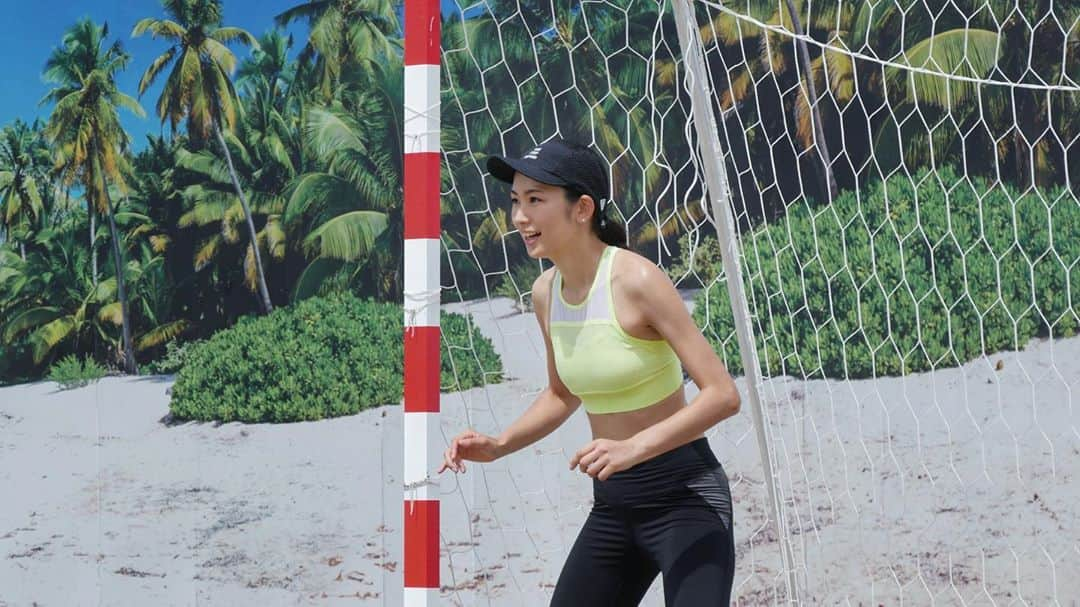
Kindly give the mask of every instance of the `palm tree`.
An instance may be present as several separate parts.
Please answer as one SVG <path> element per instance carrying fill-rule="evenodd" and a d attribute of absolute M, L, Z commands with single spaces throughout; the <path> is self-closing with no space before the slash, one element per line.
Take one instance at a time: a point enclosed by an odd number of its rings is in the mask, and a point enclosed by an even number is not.
<path fill-rule="evenodd" d="M 307 255 L 313 258 L 297 282 L 293 299 L 301 299 L 318 291 L 323 281 L 348 269 L 348 262 L 356 270 L 367 265 L 373 283 L 364 290 L 389 300 L 397 290 L 398 281 L 394 263 L 402 231 L 400 200 L 394 196 L 398 189 L 394 161 L 386 151 L 377 149 L 365 135 L 365 125 L 340 106 L 332 108 L 314 108 L 310 110 L 305 131 L 308 143 L 326 170 L 309 172 L 298 177 L 287 204 L 283 218 L 286 225 L 305 224 L 308 233 L 302 244 Z"/>
<path fill-rule="evenodd" d="M 771 190 L 782 207 L 806 190 L 797 178 L 800 152 L 771 143 L 783 133 L 799 143 L 804 151 L 816 147 L 820 161 L 813 172 L 821 176 L 821 192 L 830 200 L 837 192 L 837 182 L 831 166 L 823 118 L 819 103 L 821 92 L 825 90 L 819 82 L 822 70 L 819 57 L 812 58 L 806 44 L 793 45 L 790 35 L 782 35 L 730 14 L 718 12 L 705 17 L 699 31 L 705 47 L 718 46 L 717 60 L 711 62 L 712 79 L 719 84 L 720 121 L 724 122 L 733 118 L 738 122 L 759 123 L 757 128 L 745 130 L 745 149 L 731 149 L 738 175 L 759 175 L 757 181 L 775 181 L 778 187 Z M 851 12 L 842 5 L 813 5 L 816 10 L 803 21 L 799 16 L 809 4 L 803 0 L 779 3 L 766 0 L 751 0 L 741 6 L 747 15 L 769 26 L 817 38 L 826 37 L 835 27 L 837 10 Z M 742 183 L 737 179 L 734 185 L 744 192 L 743 203 L 748 215 L 768 217 L 780 212 L 764 200 L 751 214 L 751 199 L 763 198 L 757 183 Z M 676 73 L 665 66 L 666 84 Z M 756 115 L 743 118 L 746 111 Z M 797 170 L 786 170 L 793 164 Z"/>
<path fill-rule="evenodd" d="M 268 313 L 273 310 L 257 240 L 257 232 L 246 196 L 237 176 L 227 141 L 236 122 L 240 105 L 230 77 L 236 67 L 236 57 L 226 45 L 232 41 L 259 47 L 251 34 L 240 28 L 221 26 L 221 5 L 219 0 L 161 0 L 165 11 L 172 19 L 144 18 L 135 25 L 132 35 L 136 37 L 150 31 L 152 36 L 169 40 L 173 44 L 147 68 L 140 82 L 139 91 L 140 97 L 170 65 L 176 63 L 167 79 L 157 105 L 157 112 L 163 122 L 167 119 L 174 134 L 178 123 L 186 117 L 188 136 L 202 141 L 213 133 L 225 158 L 232 184 L 243 209 L 247 225 L 258 288 L 264 309 Z"/>
<path fill-rule="evenodd" d="M 523 251 L 515 251 L 516 242 L 508 237 L 513 232 L 503 199 L 497 198 L 490 202 L 480 172 L 481 161 L 472 150 L 494 153 L 514 152 L 536 144 L 522 128 L 506 133 L 508 126 L 527 120 L 529 131 L 542 137 L 557 130 L 549 97 L 542 87 L 529 86 L 516 89 L 511 82 L 536 81 L 537 66 L 529 33 L 524 27 L 507 27 L 501 32 L 492 14 L 482 14 L 468 19 L 455 18 L 446 20 L 442 27 L 443 47 L 446 51 L 444 77 L 448 84 L 442 95 L 442 143 L 445 150 L 465 150 L 461 153 L 448 152 L 441 190 L 452 193 L 441 198 L 442 237 L 451 251 L 462 251 L 467 253 L 448 255 L 450 271 L 459 276 L 458 285 L 466 296 L 484 291 L 483 269 L 488 271 L 502 269 L 508 278 L 516 259 L 525 257 Z M 490 90 L 517 90 L 515 95 L 490 95 Z M 543 54 L 550 42 L 542 38 L 537 40 Z M 482 71 L 502 64 L 483 76 Z"/>
<path fill-rule="evenodd" d="M 185 318 L 169 320 L 172 303 L 176 300 L 177 286 L 170 280 L 165 265 L 165 254 L 171 242 L 169 236 L 151 217 L 151 207 L 160 200 L 154 196 L 156 189 L 153 182 L 147 183 L 147 175 L 136 173 L 137 185 L 130 196 L 125 198 L 124 205 L 115 213 L 117 222 L 127 236 L 129 248 L 133 249 L 134 258 L 129 264 L 132 300 L 139 310 L 142 324 L 150 328 L 134 337 L 135 349 L 140 352 L 160 346 L 191 329 L 194 324 Z M 108 318 L 117 312 L 106 305 L 99 313 L 99 317 Z"/>
<path fill-rule="evenodd" d="M 653 53 L 654 32 L 665 23 L 662 5 L 637 2 L 630 11 L 606 4 L 589 5 L 578 11 L 567 10 L 556 15 L 556 25 L 560 35 L 554 40 L 554 52 L 542 55 L 545 73 L 577 87 L 584 103 L 584 108 L 569 95 L 562 95 L 556 113 L 563 116 L 580 115 L 579 121 L 562 132 L 587 142 L 592 140 L 603 155 L 612 162 L 612 182 L 617 185 L 615 199 L 619 214 L 628 220 L 631 233 L 638 232 L 632 225 L 640 220 L 645 226 L 654 225 L 662 219 L 654 215 L 652 206 L 646 202 L 662 199 L 662 190 L 669 187 L 668 176 L 659 163 L 647 162 L 642 166 L 630 159 L 654 159 L 664 148 L 663 136 L 654 128 L 657 108 L 669 107 L 677 95 L 676 87 L 660 87 L 654 65 L 642 59 Z M 552 88 L 559 91 L 562 83 L 556 83 Z M 558 66 L 568 62 L 570 70 Z"/>
<path fill-rule="evenodd" d="M 403 92 L 401 59 L 396 57 L 381 66 L 373 66 L 369 79 L 371 86 L 362 94 L 349 94 L 329 107 L 313 107 L 307 110 L 304 128 L 305 145 L 315 159 L 315 169 L 298 176 L 292 186 L 283 217 L 285 226 L 302 224 L 307 228 L 307 235 L 301 244 L 312 260 L 298 281 L 293 297 L 298 299 L 318 291 L 321 284 L 332 275 L 366 268 L 373 281 L 364 290 L 388 301 L 400 295 L 401 283 L 399 265 L 403 235 L 402 196 L 403 162 L 401 109 Z"/>
<path fill-rule="evenodd" d="M 247 85 L 249 92 L 252 88 L 265 87 L 270 98 L 276 101 L 282 93 L 291 87 L 296 71 L 296 64 L 290 62 L 288 55 L 293 46 L 292 35 L 286 36 L 279 30 L 274 29 L 264 33 L 258 40 L 258 47 L 250 57 L 241 62 L 237 72 L 237 84 L 243 89 Z"/>
<path fill-rule="evenodd" d="M 817 86 L 813 77 L 801 78 L 801 83 L 804 87 L 805 107 L 811 108 L 811 112 L 813 119 L 813 131 L 814 145 L 818 148 L 823 167 L 829 202 L 837 196 L 837 187 L 831 164 L 831 158 L 823 131 L 824 127 L 818 102 Z M 805 34 L 795 5 L 793 0 L 785 0 L 785 6 L 795 34 L 799 37 L 798 41 L 800 66 L 805 74 L 812 74 L 809 50 L 803 37 Z"/>
<path fill-rule="evenodd" d="M 46 184 L 41 182 L 47 179 L 44 167 L 49 163 L 49 154 L 42 137 L 41 128 L 37 121 L 31 126 L 18 119 L 14 124 L 6 127 L 0 133 L 0 225 L 8 239 L 18 241 L 22 260 L 26 259 L 25 241 L 29 237 L 32 223 L 40 219 L 45 213 L 41 190 Z"/>
<path fill-rule="evenodd" d="M 116 305 L 118 281 L 114 276 L 94 284 L 90 275 L 88 252 L 79 245 L 76 235 L 84 219 L 80 213 L 69 217 L 59 225 L 45 229 L 35 236 L 35 246 L 25 261 L 15 257 L 4 262 L 4 280 L 0 282 L 0 315 L 4 320 L 0 328 L 0 340 L 9 345 L 24 337 L 31 348 L 33 363 L 38 366 L 59 349 L 69 345 L 72 350 L 83 348 L 93 349 L 92 341 L 98 337 L 107 344 L 116 345 L 105 327 L 122 323 Z"/>
<path fill-rule="evenodd" d="M 910 170 L 928 163 L 932 153 L 940 157 L 971 157 L 956 148 L 964 143 L 960 133 L 972 130 L 971 121 L 980 119 L 980 106 L 974 101 L 981 88 L 970 83 L 935 74 L 920 74 L 904 67 L 885 67 L 854 58 L 849 54 L 826 49 L 814 62 L 815 76 L 841 105 L 850 102 L 857 93 L 870 109 L 886 103 L 892 110 L 880 113 L 873 124 L 871 149 L 879 166 L 887 172 L 902 162 L 907 163 Z M 945 10 L 946 2 L 932 3 L 907 10 L 887 3 L 877 5 L 860 4 L 840 13 L 834 30 L 826 34 L 830 45 L 942 74 L 981 78 L 989 76 L 997 65 L 1003 41 L 998 25 L 983 8 L 983 3 L 962 0 L 954 4 L 954 10 Z M 935 124 L 948 114 L 959 128 L 936 128 L 928 133 L 925 124 Z M 918 119 L 901 118 L 915 116 L 917 111 Z"/>
<path fill-rule="evenodd" d="M 1073 183 L 1080 174 L 1080 163 L 1069 160 L 1067 151 L 1080 130 L 1080 94 L 1068 91 L 1045 92 L 1034 89 L 996 87 L 982 95 L 992 119 L 1001 128 L 993 134 L 1000 137 L 997 142 L 998 159 L 1005 163 L 1011 158 L 1017 183 L 1025 188 L 1034 185 L 1045 187 L 1055 183 Z M 1037 0 L 1015 6 L 1002 0 L 993 0 L 989 4 L 1001 26 L 1001 56 L 994 74 L 995 79 L 1033 84 L 1075 85 L 1080 76 L 1080 3 Z"/>
<path fill-rule="evenodd" d="M 378 65 L 387 58 L 400 53 L 400 41 L 391 37 L 401 35 L 395 3 L 391 0 L 309 0 L 277 15 L 274 21 L 281 27 L 298 20 L 306 20 L 310 28 L 308 42 L 302 50 L 299 59 L 302 64 L 314 61 L 318 87 L 324 101 L 331 101 L 340 85 L 349 85 L 355 79 L 362 83 L 370 68 Z"/>
<path fill-rule="evenodd" d="M 206 151 L 191 152 L 180 149 L 176 156 L 177 167 L 199 177 L 199 181 L 184 188 L 183 195 L 189 209 L 179 217 L 177 225 L 186 228 L 209 226 L 213 228 L 195 251 L 194 264 L 197 271 L 224 255 L 229 245 L 235 245 L 240 239 L 238 224 L 243 221 L 243 209 L 232 189 L 226 164 L 221 159 Z M 286 203 L 282 192 L 294 174 L 289 167 L 274 166 L 279 162 L 272 154 L 279 149 L 266 145 L 257 145 L 266 139 L 257 139 L 252 151 L 235 141 L 232 152 L 236 161 L 235 167 L 251 185 L 245 193 L 253 202 L 252 211 L 266 218 L 255 240 L 267 249 L 273 259 L 283 260 L 286 253 L 286 235 L 279 218 Z M 243 264 L 246 284 L 251 288 L 255 285 L 256 277 L 251 247 L 246 247 L 247 254 Z"/>
<path fill-rule="evenodd" d="M 294 104 L 287 91 L 274 92 L 274 84 L 283 67 L 252 61 L 244 64 L 249 66 L 243 119 L 238 122 L 235 134 L 228 142 L 235 169 L 245 186 L 245 194 L 251 202 L 251 211 L 263 226 L 256 238 L 261 250 L 267 250 L 273 259 L 285 263 L 289 247 L 280 218 L 286 202 L 286 191 L 299 169 L 302 153 L 302 137 L 297 118 L 286 109 L 302 109 L 301 104 Z M 239 236 L 237 225 L 243 218 L 242 208 L 231 186 L 226 163 L 204 150 L 192 152 L 182 150 L 177 153 L 175 165 L 197 179 L 183 189 L 184 211 L 177 222 L 180 227 L 195 228 L 204 238 L 193 254 L 196 268 L 203 268 L 212 261 L 217 262 L 232 255 Z M 251 250 L 249 246 L 244 261 L 244 279 L 253 289 L 256 281 Z M 201 226 L 211 227 L 213 231 L 199 230 Z M 292 266 L 284 264 L 286 271 Z M 256 67 L 266 68 L 259 72 Z"/>
<path fill-rule="evenodd" d="M 123 175 L 128 162 L 121 151 L 128 145 L 128 136 L 119 123 L 118 108 L 123 107 L 139 116 L 145 115 L 136 100 L 118 91 L 115 80 L 116 73 L 124 69 L 131 59 L 118 40 L 105 48 L 108 31 L 107 24 L 99 27 L 86 18 L 78 22 L 65 34 L 62 45 L 53 51 L 46 65 L 45 77 L 58 85 L 42 100 L 56 102 L 45 131 L 54 145 L 55 163 L 63 182 L 68 185 L 78 182 L 82 188 L 88 204 L 108 217 L 116 279 L 116 290 L 122 312 L 122 327 L 125 371 L 131 375 L 137 372 L 132 345 L 130 315 L 124 280 L 124 263 L 109 190 L 110 182 L 121 191 L 127 191 Z"/>
<path fill-rule="evenodd" d="M 788 9 L 771 2 L 755 0 L 746 5 L 750 15 L 763 22 L 794 32 L 797 15 L 805 16 L 806 34 L 844 52 L 826 49 L 811 57 L 803 44 L 797 54 L 790 38 L 725 13 L 717 13 L 700 29 L 705 42 L 721 45 L 720 60 L 712 66 L 715 81 L 727 84 L 719 100 L 723 120 L 750 112 L 749 123 L 760 123 L 759 128 L 746 132 L 746 150 L 734 150 L 740 172 L 756 158 L 798 162 L 774 158 L 785 147 L 757 139 L 773 140 L 788 129 L 788 115 L 794 116 L 794 138 L 808 150 L 818 133 L 826 132 L 842 146 L 853 167 L 881 167 L 886 174 L 900 162 L 909 162 L 909 170 L 928 161 L 931 145 L 941 155 L 943 146 L 959 145 L 963 129 L 935 129 L 930 141 L 921 119 L 898 123 L 893 117 L 919 113 L 933 125 L 935 112 L 951 112 L 959 124 L 978 107 L 970 101 L 978 89 L 966 83 L 853 58 L 849 51 L 933 71 L 985 78 L 994 67 L 999 35 L 983 10 L 972 1 L 922 3 L 907 10 L 894 2 L 811 5 L 803 0 L 794 0 Z M 872 115 L 815 114 L 804 90 L 809 90 L 831 95 L 836 107 L 844 107 L 855 100 Z M 764 175 L 784 187 L 784 171 L 763 167 Z M 844 128 L 817 128 L 815 121 L 844 120 Z M 945 4 L 953 4 L 956 10 L 945 10 Z M 777 134 L 762 138 L 760 131 Z M 876 162 L 868 163 L 866 159 L 872 153 Z M 891 111 L 877 111 L 887 104 Z M 963 14 L 974 16 L 965 21 Z"/>

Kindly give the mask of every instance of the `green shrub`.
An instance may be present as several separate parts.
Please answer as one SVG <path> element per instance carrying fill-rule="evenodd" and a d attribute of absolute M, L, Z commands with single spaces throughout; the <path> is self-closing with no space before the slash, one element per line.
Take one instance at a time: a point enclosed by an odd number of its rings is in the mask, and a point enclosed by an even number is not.
<path fill-rule="evenodd" d="M 975 179 L 970 183 L 948 168 L 935 174 L 922 171 L 912 181 L 902 175 L 870 187 L 859 196 L 846 191 L 831 204 L 813 208 L 796 204 L 782 221 L 742 236 L 742 263 L 758 354 L 766 375 L 851 378 L 905 374 L 960 364 L 1003 349 L 1021 349 L 1032 337 L 1075 335 L 1080 317 L 1080 241 L 1074 232 L 1080 223 L 1080 207 L 1062 190 L 1020 193 L 1008 187 Z M 695 268 L 711 286 L 697 297 L 694 318 L 734 373 L 742 373 L 725 281 L 716 281 L 720 265 Z"/>
<path fill-rule="evenodd" d="M 65 390 L 82 387 L 96 381 L 105 376 L 106 370 L 91 357 L 81 361 L 78 356 L 71 354 L 54 363 L 49 369 L 49 379 L 58 383 L 61 390 Z"/>
<path fill-rule="evenodd" d="M 443 337 L 441 345 L 441 388 L 445 391 L 459 391 L 503 380 L 501 360 L 495 350 L 491 340 L 483 336 L 469 318 L 460 314 L 442 313 L 440 320 L 441 330 Z"/>
<path fill-rule="evenodd" d="M 695 288 L 703 287 L 713 280 L 721 273 L 722 263 L 721 251 L 715 238 L 710 236 L 701 237 L 700 233 L 695 233 L 693 259 L 690 258 L 691 233 L 684 233 L 678 239 L 676 247 L 679 254 L 666 269 L 667 274 L 680 289 Z"/>
<path fill-rule="evenodd" d="M 165 353 L 159 358 L 146 364 L 143 368 L 147 374 L 175 374 L 182 368 L 188 357 L 195 347 L 200 341 L 181 342 L 171 341 L 166 344 Z"/>
<path fill-rule="evenodd" d="M 400 305 L 361 301 L 349 294 L 315 297 L 263 317 L 248 317 L 192 348 L 178 374 L 170 406 L 173 416 L 179 419 L 256 422 L 288 422 L 348 415 L 370 407 L 400 402 L 403 394 L 403 313 Z M 461 316 L 443 313 L 442 387 L 446 390 L 461 390 L 502 380 L 502 367 L 491 343 Z"/>

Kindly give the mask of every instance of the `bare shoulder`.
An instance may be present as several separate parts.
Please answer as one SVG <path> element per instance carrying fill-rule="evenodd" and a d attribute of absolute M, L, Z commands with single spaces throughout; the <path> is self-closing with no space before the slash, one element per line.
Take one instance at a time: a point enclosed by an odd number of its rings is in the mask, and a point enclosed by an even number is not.
<path fill-rule="evenodd" d="M 533 282 L 531 296 L 534 310 L 539 315 L 543 314 L 546 315 L 555 271 L 554 266 L 542 272 Z"/>
<path fill-rule="evenodd" d="M 532 292 L 534 300 L 539 296 L 542 297 L 547 298 L 550 293 L 555 271 L 554 266 L 543 271 L 534 281 L 532 288 Z"/>
<path fill-rule="evenodd" d="M 625 295 L 635 299 L 657 294 L 657 292 L 669 289 L 673 290 L 674 286 L 667 274 L 653 262 L 645 257 L 633 251 L 626 249 L 621 249 L 615 257 L 612 269 L 612 281 L 618 283 L 619 290 Z"/>

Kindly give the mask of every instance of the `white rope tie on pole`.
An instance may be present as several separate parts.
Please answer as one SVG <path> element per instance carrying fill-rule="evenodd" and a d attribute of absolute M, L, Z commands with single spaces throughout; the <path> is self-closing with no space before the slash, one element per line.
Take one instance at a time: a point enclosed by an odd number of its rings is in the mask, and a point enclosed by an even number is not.
<path fill-rule="evenodd" d="M 430 308 L 439 306 L 440 302 L 441 288 L 434 290 L 428 290 L 408 292 L 403 292 L 403 298 L 408 302 L 421 302 L 421 306 L 411 307 L 406 306 L 406 313 L 408 320 L 406 323 L 406 329 L 410 331 L 414 330 L 416 326 L 416 319 L 418 315 Z"/>

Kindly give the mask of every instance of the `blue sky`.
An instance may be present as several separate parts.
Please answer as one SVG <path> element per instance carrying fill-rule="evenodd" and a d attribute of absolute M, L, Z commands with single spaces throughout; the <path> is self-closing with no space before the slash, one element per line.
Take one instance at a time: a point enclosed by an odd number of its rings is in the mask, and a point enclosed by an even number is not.
<path fill-rule="evenodd" d="M 5 13 L 8 18 L 0 38 L 0 56 L 8 63 L 0 73 L 0 126 L 8 125 L 19 117 L 30 123 L 35 117 L 47 118 L 50 108 L 37 105 L 51 87 L 42 77 L 43 67 L 52 49 L 59 45 L 64 32 L 81 17 L 88 16 L 97 23 L 108 22 L 111 40 L 120 39 L 133 60 L 127 70 L 118 76 L 118 84 L 123 92 L 136 98 L 138 82 L 148 65 L 168 47 L 165 41 L 152 39 L 149 35 L 131 39 L 131 31 L 138 20 L 147 17 L 165 17 L 158 0 L 38 0 L 10 3 Z M 274 27 L 273 17 L 304 0 L 224 0 L 224 24 L 243 28 L 257 36 Z M 161 132 L 161 124 L 154 111 L 163 77 L 139 100 L 147 116 L 141 119 L 121 109 L 121 121 L 132 137 L 136 149 L 142 149 L 147 134 Z M 294 56 L 306 41 L 306 25 L 301 21 L 287 30 L 294 35 Z M 247 57 L 250 51 L 243 47 L 233 47 L 239 58 Z M 442 0 L 444 12 L 451 10 L 456 3 L 452 0 Z"/>
<path fill-rule="evenodd" d="M 0 126 L 9 124 L 19 117 L 29 122 L 36 117 L 47 118 L 50 108 L 37 105 L 51 87 L 42 77 L 43 67 L 52 49 L 58 46 L 65 30 L 82 17 L 88 16 L 97 23 L 108 22 L 111 40 L 120 39 L 133 60 L 127 70 L 118 76 L 118 83 L 122 91 L 136 98 L 138 82 L 147 66 L 168 47 L 166 41 L 153 39 L 148 35 L 132 39 L 130 35 L 136 22 L 143 17 L 165 17 L 164 11 L 157 0 L 38 0 L 11 3 L 6 12 L 9 20 L 0 39 L 0 56 L 8 63 L 0 74 Z M 226 0 L 224 7 L 224 24 L 241 27 L 258 36 L 273 26 L 273 17 L 286 9 L 299 4 L 302 0 Z M 137 149 L 144 147 L 146 133 L 160 133 L 161 126 L 154 109 L 162 85 L 160 80 L 139 100 L 147 116 L 141 119 L 125 110 L 121 110 L 121 118 Z M 294 53 L 298 51 L 306 39 L 306 26 L 299 22 L 288 29 L 295 36 Z M 241 59 L 251 52 L 243 47 L 233 47 Z"/>

